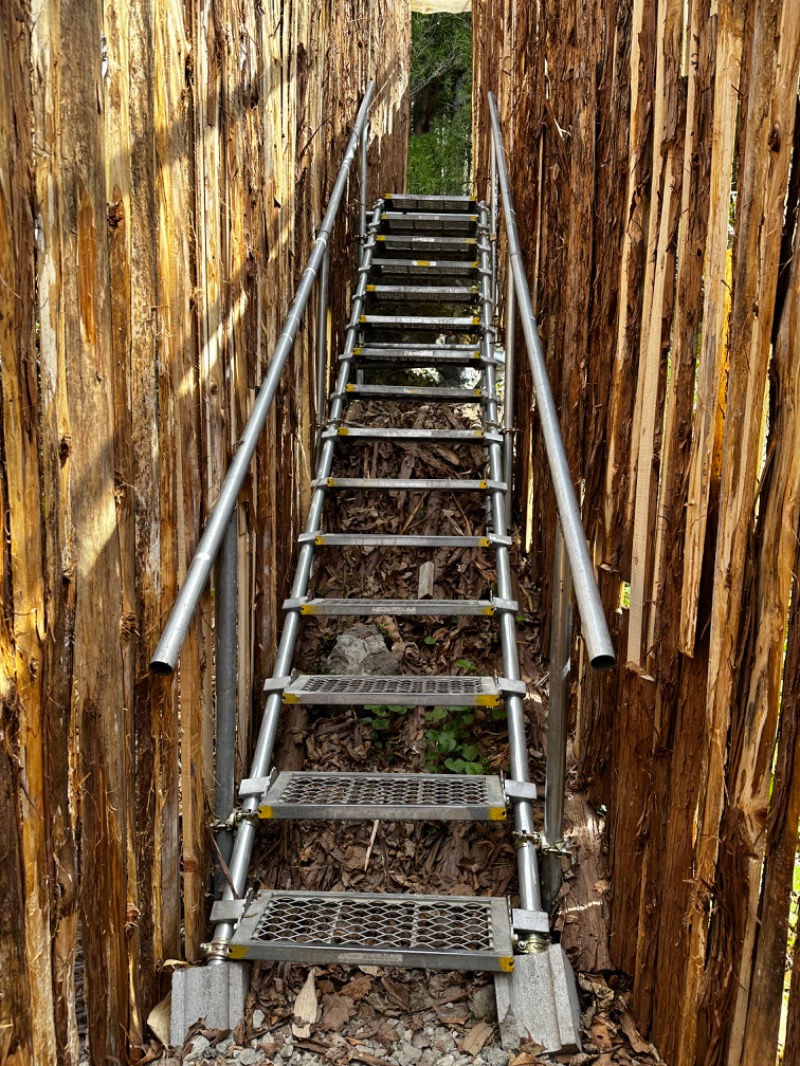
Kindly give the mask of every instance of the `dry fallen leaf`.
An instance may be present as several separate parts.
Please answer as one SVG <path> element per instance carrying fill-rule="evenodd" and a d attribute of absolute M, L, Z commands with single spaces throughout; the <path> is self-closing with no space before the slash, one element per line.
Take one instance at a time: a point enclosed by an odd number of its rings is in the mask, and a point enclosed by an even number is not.
<path fill-rule="evenodd" d="M 620 1020 L 620 1024 L 634 1051 L 638 1053 L 651 1052 L 651 1044 L 643 1038 L 639 1032 L 634 1018 L 630 1011 L 626 1010 L 622 1013 Z"/>
<path fill-rule="evenodd" d="M 593 1021 L 590 1028 L 590 1033 L 593 1041 L 599 1050 L 604 1051 L 610 1050 L 613 1046 L 613 1038 L 615 1030 L 610 1023 L 598 1016 Z"/>
<path fill-rule="evenodd" d="M 462 1053 L 471 1055 L 473 1058 L 479 1053 L 490 1037 L 493 1030 L 493 1026 L 487 1022 L 481 1021 L 469 1031 L 459 1045 L 459 1049 Z"/>
<path fill-rule="evenodd" d="M 311 1027 L 316 1021 L 318 1008 L 314 977 L 314 970 L 312 967 L 303 987 L 295 1000 L 292 1023 L 292 1034 L 297 1039 L 307 1039 L 310 1035 Z"/>
<path fill-rule="evenodd" d="M 319 1026 L 325 1030 L 339 1031 L 345 1026 L 354 1012 L 354 1005 L 352 1000 L 342 995 L 330 992 L 323 997 L 323 1015 Z"/>
<path fill-rule="evenodd" d="M 151 1011 L 147 1019 L 147 1025 L 165 1047 L 169 1045 L 171 1008 L 171 993 L 168 993 Z"/>

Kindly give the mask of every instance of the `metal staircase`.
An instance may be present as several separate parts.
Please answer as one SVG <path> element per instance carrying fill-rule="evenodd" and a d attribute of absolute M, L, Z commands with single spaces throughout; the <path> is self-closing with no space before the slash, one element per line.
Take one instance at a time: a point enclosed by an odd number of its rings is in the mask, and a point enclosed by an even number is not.
<path fill-rule="evenodd" d="M 548 960 L 548 989 L 539 995 L 547 1021 L 528 1020 L 527 1032 L 554 1050 L 579 1044 L 574 1006 L 552 991 L 559 966 L 542 902 L 537 847 L 558 849 L 561 831 L 544 841 L 534 824 L 535 784 L 530 783 L 523 713 L 524 683 L 520 678 L 507 523 L 511 468 L 509 404 L 503 419 L 497 398 L 496 301 L 496 243 L 498 206 L 467 198 L 389 194 L 378 201 L 368 219 L 362 214 L 362 242 L 346 340 L 319 437 L 316 475 L 306 528 L 299 538 L 298 561 L 273 676 L 265 685 L 265 708 L 250 775 L 239 787 L 240 808 L 225 823 L 237 825 L 226 890 L 211 910 L 214 938 L 207 946 L 208 971 L 229 972 L 232 960 L 264 959 L 309 963 L 371 964 L 511 973 L 521 959 Z M 444 896 L 248 890 L 248 872 L 258 823 L 270 819 L 299 820 L 507 821 L 517 853 L 519 908 L 505 899 Z M 316 706 L 505 706 L 511 769 L 507 778 L 448 774 L 279 772 L 271 761 L 282 707 L 294 703 Z M 497 627 L 502 655 L 502 676 L 358 676 L 296 673 L 292 668 L 301 619 L 308 615 L 348 618 L 386 615 L 439 617 L 488 616 Z M 497 592 L 486 599 L 382 599 L 315 597 L 308 594 L 317 548 L 400 546 L 408 548 L 469 547 L 494 553 Z M 471 536 L 425 536 L 343 531 L 324 526 L 326 495 L 347 490 L 479 493 L 485 498 L 486 528 Z M 340 477 L 335 470 L 337 453 L 381 439 L 483 447 L 486 467 L 480 479 Z M 372 398 L 412 404 L 478 404 L 481 429 L 415 429 L 359 425 L 358 412 Z M 429 368 L 477 368 L 480 385 L 388 385 L 369 380 L 375 371 Z M 327 245 L 344 183 L 340 177 L 290 318 L 294 333 L 315 276 L 327 282 Z M 174 665 L 195 591 L 185 589 L 208 579 L 191 568 L 175 612 L 177 633 L 166 630 L 152 664 L 164 673 Z M 230 513 L 213 514 L 197 555 L 213 559 L 230 533 Z M 360 111 L 342 171 L 345 178 L 360 141 L 362 145 L 362 201 L 366 189 L 365 132 L 371 89 Z M 577 590 L 584 620 L 586 571 L 593 577 L 584 540 L 569 558 L 583 568 Z M 507 208 L 510 308 L 512 319 L 516 230 Z M 554 760 L 555 787 L 548 766 L 548 788 L 563 791 L 563 754 Z M 190 1021 L 186 987 L 181 986 L 178 1028 Z M 577 510 L 571 485 L 561 488 L 573 526 Z M 324 343 L 319 349 L 318 398 L 326 376 Z M 506 338 L 507 387 L 513 375 L 513 343 Z M 293 334 L 272 359 L 278 377 Z M 607 635 L 589 653 L 611 657 Z M 519 1014 L 521 1001 L 509 984 L 504 994 Z M 536 962 L 525 981 L 535 985 L 544 969 Z M 493 189 L 503 181 L 505 165 L 499 154 Z M 247 430 L 232 468 L 243 465 Z M 557 674 L 562 685 L 568 666 L 568 653 Z M 227 497 L 238 495 L 234 477 Z M 177 980 L 191 981 L 192 970 Z"/>

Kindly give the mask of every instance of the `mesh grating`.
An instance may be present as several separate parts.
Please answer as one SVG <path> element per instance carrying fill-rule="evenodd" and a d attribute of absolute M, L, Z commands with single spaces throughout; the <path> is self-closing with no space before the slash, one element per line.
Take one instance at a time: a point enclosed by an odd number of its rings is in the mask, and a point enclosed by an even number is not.
<path fill-rule="evenodd" d="M 303 691 L 315 693 L 381 696 L 392 693 L 420 696 L 446 694 L 470 696 L 482 694 L 486 690 L 482 678 L 476 677 L 429 676 L 425 677 L 380 677 L 336 675 L 312 675 L 304 678 Z"/>
<path fill-rule="evenodd" d="M 255 930 L 254 939 L 263 942 L 281 941 L 309 945 L 313 944 L 345 948 L 374 947 L 394 950 L 455 951 L 492 951 L 494 947 L 489 900 L 401 899 L 394 897 L 351 897 L 317 898 L 275 893 L 270 897 Z"/>
<path fill-rule="evenodd" d="M 477 777 L 466 779 L 437 775 L 435 779 L 421 776 L 410 777 L 398 775 L 389 779 L 355 778 L 342 774 L 317 774 L 292 779 L 281 794 L 280 801 L 285 804 L 334 805 L 354 805 L 421 806 L 441 807 L 460 805 L 484 805 L 490 802 L 485 779 Z"/>

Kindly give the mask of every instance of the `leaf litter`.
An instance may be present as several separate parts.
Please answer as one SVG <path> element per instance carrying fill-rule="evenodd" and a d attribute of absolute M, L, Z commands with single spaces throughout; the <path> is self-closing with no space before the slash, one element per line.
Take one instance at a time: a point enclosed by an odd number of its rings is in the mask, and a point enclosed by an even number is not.
<path fill-rule="evenodd" d="M 222 1035 L 195 1027 L 178 1059 L 162 1058 L 162 1062 L 216 1061 L 300 1066 L 363 1063 L 367 1066 L 534 1066 L 567 1062 L 572 1066 L 641 1066 L 662 1061 L 636 1028 L 624 974 L 579 974 L 584 1051 L 577 1055 L 548 1055 L 532 1044 L 507 1054 L 500 1046 L 491 976 L 483 974 L 255 963 L 253 967 L 246 1022 L 242 1031 Z M 511 896 L 515 906 L 515 854 L 509 829 L 490 823 L 265 823 L 250 875 L 262 887 L 305 890 Z M 487 598 L 495 584 L 491 552 L 473 548 L 413 549 L 319 548 L 310 586 L 314 596 L 416 598 L 420 563 L 433 559 L 435 598 Z M 416 771 L 425 767 L 431 741 L 424 712 L 418 708 L 391 715 L 386 728 L 377 733 L 362 710 L 333 708 L 319 714 L 296 708 L 291 727 L 305 770 Z M 484 500 L 476 493 L 397 493 L 355 490 L 328 494 L 324 528 L 345 532 L 471 536 L 485 529 Z M 414 617 L 378 618 L 387 646 L 405 672 L 501 674 L 502 664 L 496 624 L 490 619 L 461 617 L 446 621 Z M 483 450 L 475 446 L 431 449 L 421 444 L 382 440 L 363 447 L 349 445 L 338 450 L 336 472 L 339 476 L 468 478 L 484 477 Z M 547 665 L 541 658 L 542 634 L 538 621 L 539 591 L 530 580 L 528 564 L 515 541 L 511 562 L 517 600 L 520 664 L 530 695 L 525 705 L 532 778 L 543 785 Z M 358 424 L 465 428 L 479 425 L 478 407 L 430 408 L 374 402 L 350 413 Z M 505 724 L 480 708 L 469 728 L 483 771 L 507 773 L 509 755 Z M 295 663 L 298 670 L 322 674 L 341 625 L 336 619 L 310 618 L 299 641 Z"/>

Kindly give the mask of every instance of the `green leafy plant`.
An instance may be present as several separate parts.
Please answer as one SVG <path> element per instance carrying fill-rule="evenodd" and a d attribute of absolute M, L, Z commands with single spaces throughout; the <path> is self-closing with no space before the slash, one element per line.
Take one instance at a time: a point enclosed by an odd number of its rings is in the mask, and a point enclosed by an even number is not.
<path fill-rule="evenodd" d="M 430 772 L 440 772 L 443 768 L 455 773 L 480 774 L 487 772 L 478 747 L 472 741 L 472 727 L 475 717 L 473 709 L 469 707 L 438 707 L 426 712 L 426 725 L 425 738 L 428 743 L 426 769 Z"/>

